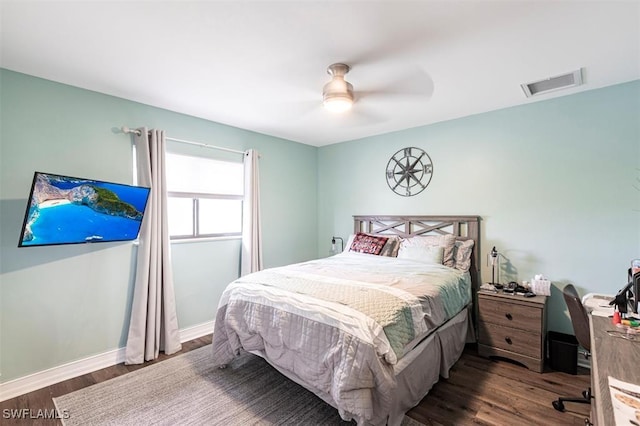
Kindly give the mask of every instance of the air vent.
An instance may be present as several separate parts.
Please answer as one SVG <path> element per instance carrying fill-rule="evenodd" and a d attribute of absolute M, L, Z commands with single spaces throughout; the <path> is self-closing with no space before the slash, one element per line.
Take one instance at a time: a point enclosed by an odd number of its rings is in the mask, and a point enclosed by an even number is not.
<path fill-rule="evenodd" d="M 578 69 L 578 70 L 565 74 L 534 82 L 526 84 L 522 84 L 521 86 L 526 96 L 529 97 L 546 93 L 552 91 L 574 87 L 582 84 L 582 69 Z"/>

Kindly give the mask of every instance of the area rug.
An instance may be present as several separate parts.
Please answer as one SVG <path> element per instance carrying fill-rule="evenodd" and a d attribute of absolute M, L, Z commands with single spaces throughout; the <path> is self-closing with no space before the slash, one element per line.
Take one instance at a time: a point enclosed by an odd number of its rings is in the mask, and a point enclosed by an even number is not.
<path fill-rule="evenodd" d="M 307 390 L 284 377 L 261 358 L 250 354 L 238 358 L 226 369 L 212 368 L 211 346 L 203 347 L 161 362 L 53 399 L 59 413 L 65 413 L 64 426 L 81 425 L 242 425 L 349 425 L 353 423 L 343 421 L 335 409 Z M 405 416 L 403 426 L 415 426 L 421 424 Z"/>

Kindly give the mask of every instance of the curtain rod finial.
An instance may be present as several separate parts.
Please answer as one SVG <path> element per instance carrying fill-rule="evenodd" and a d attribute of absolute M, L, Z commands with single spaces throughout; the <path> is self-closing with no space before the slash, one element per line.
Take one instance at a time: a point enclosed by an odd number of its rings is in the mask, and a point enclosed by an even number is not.
<path fill-rule="evenodd" d="M 139 130 L 135 129 L 131 129 L 127 126 L 122 126 L 121 129 L 122 132 L 126 134 L 133 133 L 137 135 L 140 135 L 141 132 Z"/>

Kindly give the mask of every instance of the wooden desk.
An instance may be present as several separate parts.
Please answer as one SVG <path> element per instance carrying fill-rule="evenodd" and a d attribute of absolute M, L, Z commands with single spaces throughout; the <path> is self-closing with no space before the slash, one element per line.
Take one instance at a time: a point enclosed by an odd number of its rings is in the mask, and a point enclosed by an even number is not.
<path fill-rule="evenodd" d="M 609 376 L 627 382 L 640 385 L 640 341 L 631 341 L 621 338 L 611 336 L 607 334 L 607 330 L 618 330 L 613 325 L 610 318 L 589 315 L 590 320 L 591 350 L 592 357 L 591 364 L 591 370 L 592 393 L 593 397 L 591 422 L 598 426 L 609 426 L 615 424 L 613 410 L 608 381 Z"/>

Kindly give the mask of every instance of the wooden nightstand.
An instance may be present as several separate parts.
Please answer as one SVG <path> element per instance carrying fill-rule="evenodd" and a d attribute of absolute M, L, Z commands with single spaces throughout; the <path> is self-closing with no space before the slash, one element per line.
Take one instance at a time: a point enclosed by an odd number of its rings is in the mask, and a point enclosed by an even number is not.
<path fill-rule="evenodd" d="M 535 371 L 540 372 L 544 371 L 546 316 L 546 296 L 537 296 L 528 298 L 518 295 L 478 291 L 478 329 L 479 333 L 478 346 L 479 355 L 487 357 L 498 356 L 516 361 Z"/>

